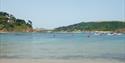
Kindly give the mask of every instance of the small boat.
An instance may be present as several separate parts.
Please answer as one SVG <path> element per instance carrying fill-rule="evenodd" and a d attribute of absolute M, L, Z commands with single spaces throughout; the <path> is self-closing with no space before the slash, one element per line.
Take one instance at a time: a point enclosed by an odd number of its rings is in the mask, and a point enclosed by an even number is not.
<path fill-rule="evenodd" d="M 122 33 L 109 33 L 106 35 L 122 35 Z"/>
<path fill-rule="evenodd" d="M 94 35 L 100 35 L 102 33 L 94 33 Z"/>

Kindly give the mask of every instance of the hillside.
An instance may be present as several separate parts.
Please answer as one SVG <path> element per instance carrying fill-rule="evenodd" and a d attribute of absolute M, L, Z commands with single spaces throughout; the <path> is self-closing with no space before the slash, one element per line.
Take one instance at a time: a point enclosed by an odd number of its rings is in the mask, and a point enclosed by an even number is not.
<path fill-rule="evenodd" d="M 32 25 L 32 23 L 29 19 L 27 23 L 26 21 L 22 19 L 18 19 L 11 14 L 10 14 L 6 12 L 0 12 L 0 32 L 32 32 L 32 28 L 33 30 Z"/>
<path fill-rule="evenodd" d="M 67 26 L 59 27 L 54 29 L 56 30 L 53 31 L 65 31 L 69 32 L 76 31 L 112 31 L 121 32 L 125 32 L 125 22 L 119 21 L 104 21 L 100 22 L 83 22 L 71 25 Z"/>

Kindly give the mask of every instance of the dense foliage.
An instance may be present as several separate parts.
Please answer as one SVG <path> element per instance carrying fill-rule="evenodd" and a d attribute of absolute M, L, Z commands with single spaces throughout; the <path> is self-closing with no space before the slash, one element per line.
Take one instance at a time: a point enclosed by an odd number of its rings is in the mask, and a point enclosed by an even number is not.
<path fill-rule="evenodd" d="M 69 31 L 67 32 L 76 31 L 115 31 L 119 29 L 125 29 L 125 22 L 119 21 L 103 21 L 101 22 L 82 22 L 80 23 L 67 26 L 60 27 L 55 29 L 55 31 Z"/>
<path fill-rule="evenodd" d="M 31 32 L 32 30 L 32 22 L 29 20 L 27 23 L 25 20 L 21 19 L 17 19 L 12 15 L 5 12 L 0 12 L 0 32 Z"/>

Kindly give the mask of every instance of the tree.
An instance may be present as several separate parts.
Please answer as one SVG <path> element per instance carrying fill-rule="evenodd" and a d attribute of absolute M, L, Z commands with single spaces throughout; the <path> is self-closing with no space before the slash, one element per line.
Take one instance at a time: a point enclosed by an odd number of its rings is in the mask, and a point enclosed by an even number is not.
<path fill-rule="evenodd" d="M 22 24 L 26 24 L 25 20 L 20 19 L 16 19 L 16 23 L 19 25 Z"/>
<path fill-rule="evenodd" d="M 28 20 L 28 22 L 31 26 L 32 25 L 32 21 L 30 20 Z"/>
<path fill-rule="evenodd" d="M 9 16 L 9 14 L 5 12 L 0 12 L 0 16 L 7 16 L 5 17 Z"/>

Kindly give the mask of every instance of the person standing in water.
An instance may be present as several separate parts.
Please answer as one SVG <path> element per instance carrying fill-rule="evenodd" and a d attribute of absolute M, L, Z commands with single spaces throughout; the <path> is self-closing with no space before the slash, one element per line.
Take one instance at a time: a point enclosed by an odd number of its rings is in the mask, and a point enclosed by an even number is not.
<path fill-rule="evenodd" d="M 90 35 L 86 36 L 89 38 L 90 38 Z"/>

